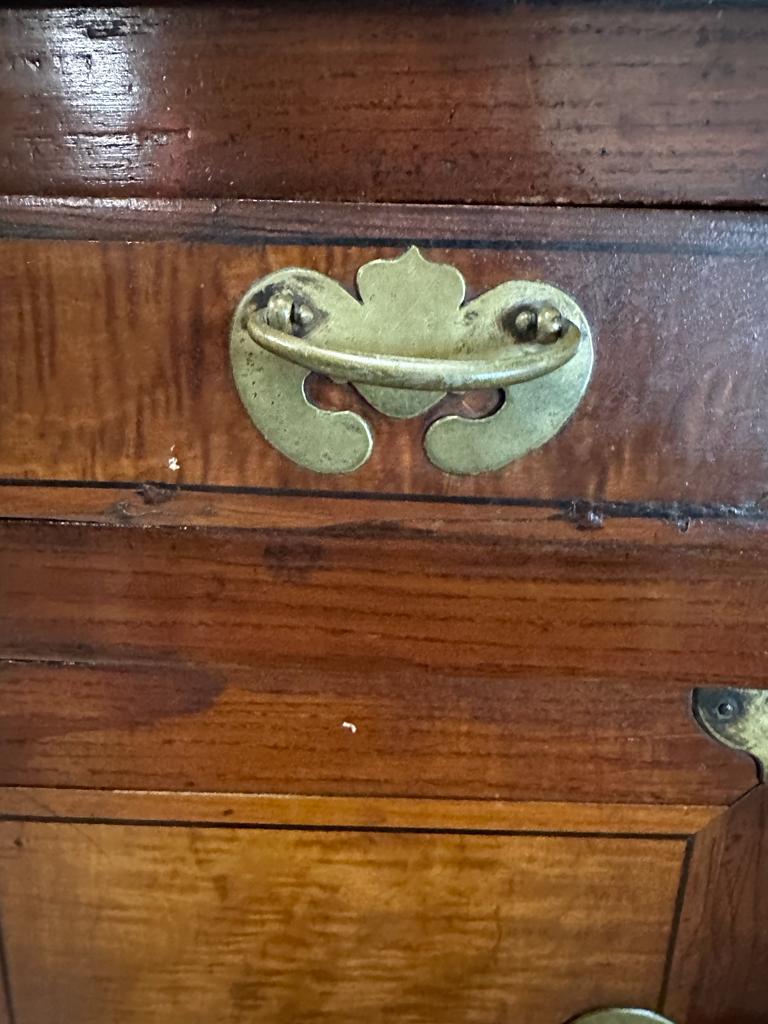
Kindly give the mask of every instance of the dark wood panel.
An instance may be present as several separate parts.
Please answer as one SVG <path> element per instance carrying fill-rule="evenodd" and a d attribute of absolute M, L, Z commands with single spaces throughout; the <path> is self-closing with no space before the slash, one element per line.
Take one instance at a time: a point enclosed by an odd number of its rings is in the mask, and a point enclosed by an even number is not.
<path fill-rule="evenodd" d="M 685 534 L 673 523 L 637 523 L 622 539 L 622 521 L 590 532 L 560 522 L 548 540 L 505 523 L 506 509 L 462 509 L 465 529 L 440 523 L 451 507 L 419 507 L 422 519 L 380 522 L 373 502 L 367 520 L 310 527 L 302 523 L 300 508 L 318 501 L 293 499 L 294 517 L 252 531 L 66 526 L 7 521 L 0 526 L 0 649 L 7 658 L 84 662 L 91 665 L 8 665 L 3 675 L 6 740 L 3 750 L 4 780 L 19 783 L 197 788 L 287 788 L 295 791 L 702 802 L 731 801 L 755 780 L 751 763 L 703 737 L 689 715 L 689 688 L 700 683 L 765 684 L 767 574 L 764 528 L 733 524 L 692 525 Z"/>
<path fill-rule="evenodd" d="M 450 477 L 431 467 L 421 449 L 425 420 L 397 421 L 369 412 L 376 435 L 375 455 L 360 471 L 343 477 L 326 477 L 298 468 L 260 439 L 232 384 L 227 345 L 229 319 L 240 295 L 254 278 L 283 265 L 308 265 L 352 285 L 359 264 L 375 256 L 396 254 L 395 247 L 328 245 L 238 245 L 7 240 L 0 244 L 0 330 L 6 385 L 0 394 L 0 475 L 13 478 L 160 481 L 221 486 L 406 493 L 558 500 L 575 499 L 759 507 L 768 477 L 768 423 L 763 396 L 768 390 L 768 355 L 757 310 L 762 308 L 768 271 L 765 218 L 759 217 L 747 229 L 726 227 L 708 240 L 720 250 L 691 251 L 693 237 L 704 243 L 706 225 L 701 220 L 675 244 L 675 219 L 665 222 L 665 245 L 654 228 L 648 249 L 641 229 L 632 244 L 620 219 L 616 244 L 585 241 L 586 223 L 571 224 L 575 237 L 550 244 L 437 248 L 429 255 L 460 266 L 473 292 L 513 278 L 550 280 L 570 291 L 583 305 L 596 333 L 597 365 L 585 401 L 559 436 L 505 470 L 475 478 Z M 488 232 L 497 236 L 504 222 L 496 210 Z M 592 217 L 604 236 L 610 211 Z M 358 401 L 350 391 L 335 398 L 352 406 Z M 308 243 L 317 238 L 317 223 L 304 231 Z M 431 223 L 440 233 L 441 213 Z"/>
<path fill-rule="evenodd" d="M 768 787 L 760 786 L 704 830 L 695 840 L 689 878 L 666 1003 L 666 1012 L 681 1024 L 762 1024 L 768 1011 L 768 860 Z"/>
<path fill-rule="evenodd" d="M 229 791 L 498 798 L 513 800 L 610 800 L 635 802 L 728 803 L 755 783 L 752 763 L 716 746 L 699 732 L 689 713 L 689 687 L 684 684 L 555 682 L 488 679 L 476 671 L 457 679 L 443 675 L 423 677 L 413 668 L 368 671 L 359 659 L 345 671 L 312 665 L 306 672 L 275 669 L 266 655 L 261 668 L 219 669 L 165 663 L 116 667 L 0 663 L 0 784 Z"/>
<path fill-rule="evenodd" d="M 405 1024 L 482 1024 L 495 1017 L 535 1024 L 553 1024 L 596 1005 L 654 1005 L 658 994 L 684 845 L 682 841 L 596 839 L 569 837 L 340 833 L 9 823 L 0 826 L 0 888 L 4 902 L 18 1024 L 54 1021 L 197 1024 L 226 1019 L 234 1024 L 401 1021 Z"/>
<path fill-rule="evenodd" d="M 294 0 L 277 4 L 9 10 L 0 21 L 0 86 L 5 112 L 0 128 L 0 190 L 7 192 L 268 197 L 397 201 L 759 204 L 768 200 L 765 171 L 768 130 L 768 13 L 762 4 L 650 5 L 640 3 L 493 4 L 404 0 L 383 5 L 329 0 L 310 5 Z"/>

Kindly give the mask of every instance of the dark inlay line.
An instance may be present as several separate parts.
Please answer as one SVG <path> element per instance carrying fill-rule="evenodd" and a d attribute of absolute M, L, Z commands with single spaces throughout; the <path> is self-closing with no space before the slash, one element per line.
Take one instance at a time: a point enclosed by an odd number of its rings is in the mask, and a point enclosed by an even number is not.
<path fill-rule="evenodd" d="M 649 841 L 685 841 L 690 839 L 690 833 L 657 833 L 541 830 L 444 827 L 429 827 L 405 825 L 374 826 L 370 825 L 330 825 L 240 822 L 234 820 L 225 822 L 178 818 L 138 818 L 120 817 L 0 813 L 0 821 L 15 821 L 42 824 L 117 825 L 139 827 L 172 827 L 230 830 L 309 832 L 330 833 L 374 833 L 393 834 L 408 833 L 430 835 L 461 835 L 590 839 Z"/>
<path fill-rule="evenodd" d="M 199 483 L 171 484 L 157 481 L 137 481 L 67 480 L 0 477 L 0 487 L 27 487 L 31 488 L 115 490 L 136 492 L 139 497 L 142 488 L 149 487 L 165 492 L 170 499 L 175 493 L 212 494 L 291 498 L 311 498 L 366 501 L 381 501 L 549 509 L 569 515 L 581 516 L 588 510 L 610 518 L 672 519 L 683 520 L 687 518 L 768 521 L 768 507 L 756 501 L 742 504 L 650 501 L 646 502 L 608 501 L 575 498 L 565 499 L 546 499 L 527 497 L 460 495 L 354 490 L 342 491 L 317 488 L 292 488 L 224 485 Z M 23 518 L 3 516 L 1 505 L 2 493 L 0 489 L 0 518 Z M 55 513 L 51 515 L 36 518 L 56 518 Z"/>
<path fill-rule="evenodd" d="M 666 1003 L 682 916 L 686 896 L 695 841 L 695 837 L 688 840 L 682 865 L 678 889 L 676 896 L 666 954 L 661 986 L 657 1003 L 657 1012 L 662 1013 Z"/>
<path fill-rule="evenodd" d="M 710 210 L 672 205 L 654 210 L 640 206 L 452 206 L 444 204 L 328 203 L 261 200 L 49 198 L 28 197 L 0 197 L 0 234 L 10 238 L 51 239 L 176 241 L 241 245 L 332 245 L 348 247 L 400 247 L 415 243 L 428 248 L 609 253 L 660 255 L 760 256 L 768 254 L 768 217 L 762 212 L 735 217 L 743 208 Z M 604 231 L 613 219 L 616 237 L 595 238 L 597 224 Z M 641 240 L 650 231 L 662 233 L 654 240 Z"/>

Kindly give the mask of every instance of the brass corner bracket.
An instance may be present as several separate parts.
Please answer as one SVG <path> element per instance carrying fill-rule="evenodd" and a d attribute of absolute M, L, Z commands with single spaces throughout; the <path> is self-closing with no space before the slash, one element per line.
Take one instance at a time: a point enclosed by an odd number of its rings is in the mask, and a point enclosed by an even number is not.
<path fill-rule="evenodd" d="M 725 688 L 710 688 L 702 687 L 693 690 L 693 709 L 695 717 L 703 729 L 717 741 L 732 749 L 748 754 L 756 761 L 761 782 L 765 782 L 768 765 L 768 690 L 729 687 Z"/>
<path fill-rule="evenodd" d="M 433 417 L 424 435 L 424 447 L 431 464 L 450 474 L 474 474 L 495 470 L 545 443 L 562 428 L 582 399 L 592 371 L 593 351 L 590 329 L 583 311 L 572 298 L 551 284 L 510 280 L 465 303 L 465 279 L 455 267 L 426 260 L 415 246 L 395 259 L 377 259 L 359 268 L 356 279 L 359 299 L 326 275 L 310 269 L 282 269 L 253 283 L 237 306 L 230 334 L 230 355 L 238 393 L 255 426 L 272 445 L 297 464 L 321 473 L 350 473 L 366 463 L 373 450 L 373 434 L 365 416 L 351 410 L 331 411 L 314 405 L 306 392 L 307 379 L 313 371 L 354 387 L 370 406 L 389 417 L 404 419 L 426 414 L 450 393 L 482 389 L 503 390 L 501 406 L 483 419 L 449 415 Z"/>

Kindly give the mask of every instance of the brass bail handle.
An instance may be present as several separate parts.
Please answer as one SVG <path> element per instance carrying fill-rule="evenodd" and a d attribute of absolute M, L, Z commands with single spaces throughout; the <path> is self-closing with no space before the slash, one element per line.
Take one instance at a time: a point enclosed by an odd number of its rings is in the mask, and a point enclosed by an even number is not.
<path fill-rule="evenodd" d="M 594 353 L 590 324 L 575 299 L 551 283 L 512 279 L 467 298 L 465 278 L 455 266 L 426 259 L 414 245 L 394 259 L 376 259 L 357 268 L 354 293 L 329 276 L 308 267 L 286 267 L 253 282 L 237 305 L 230 330 L 230 354 L 234 380 L 245 409 L 265 439 L 289 459 L 308 470 L 330 474 L 355 472 L 366 463 L 374 451 L 375 425 L 368 412 L 399 420 L 426 416 L 421 441 L 427 460 L 441 472 L 465 476 L 496 471 L 549 441 L 568 421 L 582 401 L 591 375 Z M 476 390 L 499 391 L 498 404 L 484 417 L 471 417 L 441 405 L 449 393 Z M 315 402 L 306 382 L 312 371 L 350 387 L 350 408 L 325 409 Z"/>
<path fill-rule="evenodd" d="M 271 295 L 265 308 L 255 310 L 246 316 L 245 327 L 253 342 L 273 354 L 338 382 L 419 391 L 463 391 L 499 388 L 537 379 L 560 368 L 575 356 L 581 339 L 580 329 L 553 305 L 545 302 L 537 306 L 527 304 L 509 312 L 506 325 L 509 335 L 509 344 L 489 358 L 443 358 L 356 352 L 352 338 L 348 351 L 317 345 L 311 341 L 311 311 L 297 305 L 290 291 L 278 291 Z M 293 331 L 307 326 L 309 337 L 297 337 Z"/>

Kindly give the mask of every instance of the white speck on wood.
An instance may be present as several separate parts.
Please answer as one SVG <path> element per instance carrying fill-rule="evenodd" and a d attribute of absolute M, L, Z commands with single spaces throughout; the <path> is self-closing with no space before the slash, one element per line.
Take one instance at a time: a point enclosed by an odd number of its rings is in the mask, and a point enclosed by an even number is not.
<path fill-rule="evenodd" d="M 357 727 L 354 723 L 347 721 L 342 721 L 342 728 L 348 729 L 353 734 L 357 732 Z"/>

